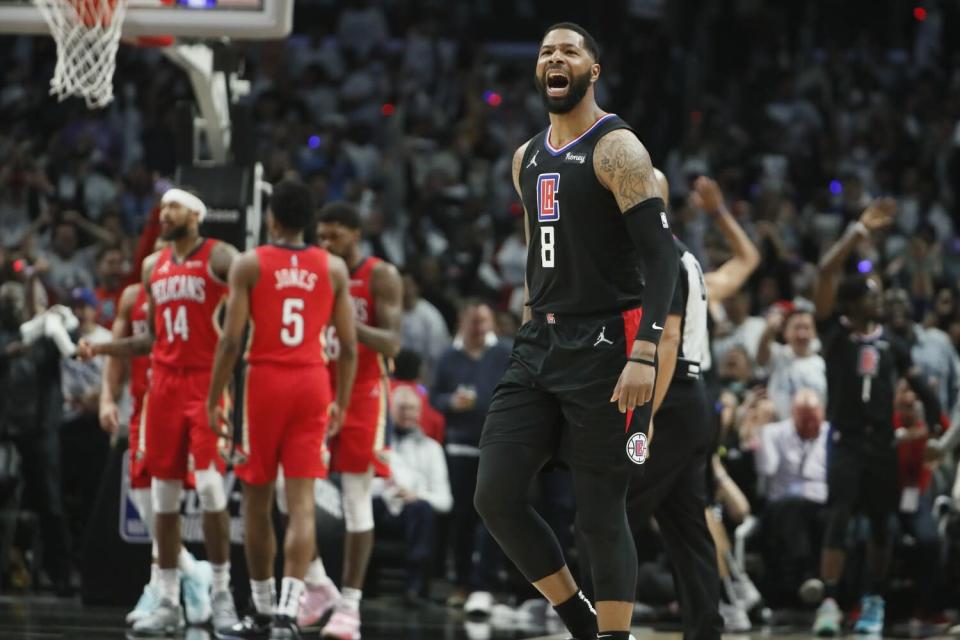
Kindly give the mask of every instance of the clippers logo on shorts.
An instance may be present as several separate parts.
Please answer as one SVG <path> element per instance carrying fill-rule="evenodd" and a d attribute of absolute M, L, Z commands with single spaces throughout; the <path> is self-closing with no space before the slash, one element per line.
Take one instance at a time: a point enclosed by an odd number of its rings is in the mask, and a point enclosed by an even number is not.
<path fill-rule="evenodd" d="M 858 359 L 858 375 L 874 377 L 878 373 L 880 357 L 879 351 L 872 345 L 862 345 L 859 350 Z"/>
<path fill-rule="evenodd" d="M 635 464 L 641 465 L 645 462 L 647 455 L 647 435 L 641 432 L 639 432 L 632 435 L 627 442 L 626 447 L 626 452 L 629 459 Z"/>
<path fill-rule="evenodd" d="M 559 202 L 557 200 L 556 196 L 559 191 L 560 173 L 547 173 L 538 175 L 537 186 L 537 199 L 538 221 L 543 222 L 551 222 L 559 220 L 560 214 Z"/>

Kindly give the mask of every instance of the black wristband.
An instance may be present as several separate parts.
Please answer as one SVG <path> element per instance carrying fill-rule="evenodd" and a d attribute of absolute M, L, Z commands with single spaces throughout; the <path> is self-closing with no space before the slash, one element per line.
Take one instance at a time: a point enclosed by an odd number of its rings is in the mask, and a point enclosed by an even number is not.
<path fill-rule="evenodd" d="M 643 364 L 655 367 L 656 365 L 655 361 L 643 358 L 636 357 L 628 357 L 628 362 L 634 362 Z"/>

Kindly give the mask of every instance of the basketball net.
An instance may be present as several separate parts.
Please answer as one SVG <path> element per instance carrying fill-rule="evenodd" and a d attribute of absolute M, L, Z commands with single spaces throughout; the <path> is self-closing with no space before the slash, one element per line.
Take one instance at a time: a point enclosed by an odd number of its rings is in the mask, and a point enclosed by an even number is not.
<path fill-rule="evenodd" d="M 61 101 L 71 96 L 83 97 L 89 109 L 106 107 L 113 99 L 113 78 L 117 52 L 128 0 L 32 0 L 49 26 L 57 46 L 57 62 L 49 91 Z"/>

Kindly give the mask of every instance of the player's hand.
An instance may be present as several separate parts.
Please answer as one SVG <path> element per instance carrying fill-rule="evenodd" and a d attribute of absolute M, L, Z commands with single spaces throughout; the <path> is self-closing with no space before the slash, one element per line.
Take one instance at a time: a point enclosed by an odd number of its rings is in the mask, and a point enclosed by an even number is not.
<path fill-rule="evenodd" d="M 208 423 L 211 429 L 217 436 L 228 440 L 232 440 L 233 432 L 233 425 L 226 413 L 220 405 L 216 404 L 217 405 L 207 406 L 207 413 Z"/>
<path fill-rule="evenodd" d="M 653 396 L 656 370 L 652 365 L 628 361 L 621 374 L 609 402 L 616 402 L 621 413 L 632 410 L 649 402 Z"/>
<path fill-rule="evenodd" d="M 76 346 L 75 358 L 81 361 L 88 361 L 97 356 L 95 350 L 95 345 L 91 344 L 86 338 L 80 338 Z"/>
<path fill-rule="evenodd" d="M 863 212 L 860 217 L 859 220 L 871 233 L 888 226 L 893 222 L 895 216 L 897 203 L 893 198 L 886 197 L 873 200 Z"/>
<path fill-rule="evenodd" d="M 99 406 L 99 420 L 102 429 L 111 435 L 115 435 L 118 431 L 120 426 L 119 415 L 119 410 L 116 402 L 109 400 L 101 400 Z"/>
<path fill-rule="evenodd" d="M 706 210 L 711 213 L 716 213 L 720 211 L 724 204 L 722 191 L 716 182 L 712 179 L 705 176 L 700 176 L 695 181 L 693 186 L 694 190 L 691 194 L 691 201 L 694 207 Z"/>
<path fill-rule="evenodd" d="M 337 402 L 331 402 L 328 408 L 328 414 L 327 437 L 330 438 L 336 436 L 342 428 L 343 414 L 342 410 Z"/>

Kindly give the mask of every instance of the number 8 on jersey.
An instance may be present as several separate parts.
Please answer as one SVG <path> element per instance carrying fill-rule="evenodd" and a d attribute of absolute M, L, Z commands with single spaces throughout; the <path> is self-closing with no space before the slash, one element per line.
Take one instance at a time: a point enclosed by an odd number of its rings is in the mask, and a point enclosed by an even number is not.
<path fill-rule="evenodd" d="M 539 175 L 537 179 L 537 205 L 538 223 L 559 221 L 560 213 L 560 204 L 557 198 L 559 191 L 559 185 L 560 177 L 559 173 L 545 173 Z M 551 268 L 555 266 L 554 240 L 554 228 L 550 226 L 540 226 L 541 261 L 542 267 Z"/>

